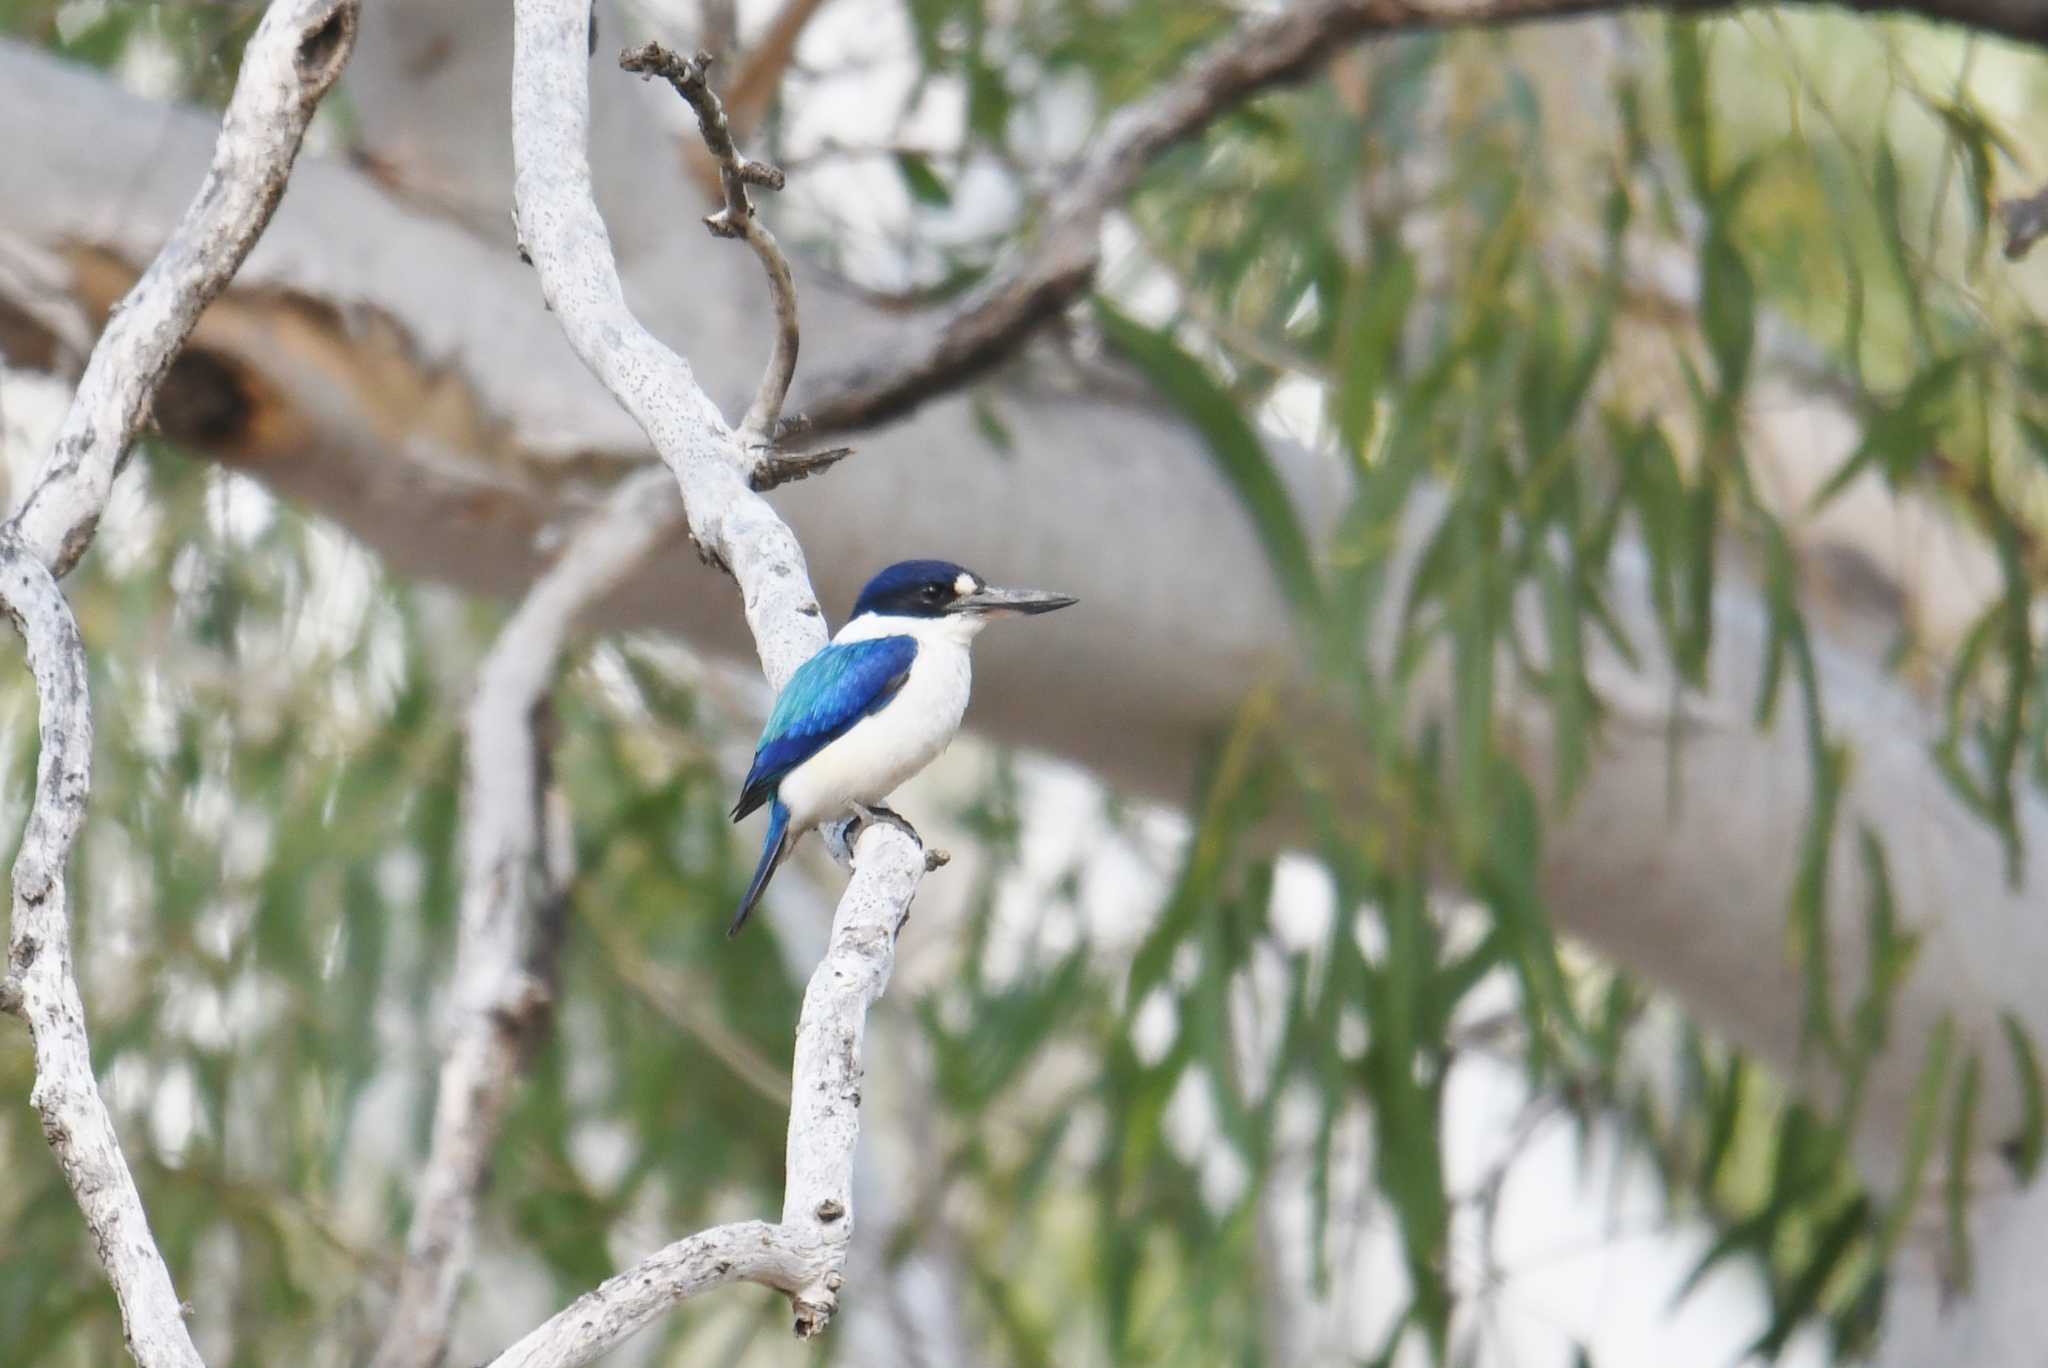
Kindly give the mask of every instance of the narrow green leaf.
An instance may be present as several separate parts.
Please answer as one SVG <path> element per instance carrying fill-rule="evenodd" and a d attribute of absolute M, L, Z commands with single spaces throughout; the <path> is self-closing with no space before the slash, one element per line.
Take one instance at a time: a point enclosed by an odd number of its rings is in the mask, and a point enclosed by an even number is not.
<path fill-rule="evenodd" d="M 1308 542 L 1284 484 L 1236 399 L 1166 332 L 1149 328 L 1121 313 L 1105 299 L 1096 298 L 1096 317 L 1110 343 L 1132 360 L 1158 390 L 1196 427 L 1217 467 L 1234 490 L 1258 532 L 1277 580 L 1295 608 L 1311 614 L 1320 601 L 1320 589 Z"/>
<path fill-rule="evenodd" d="M 1859 830 L 1859 847 L 1869 893 L 1866 918 L 1867 962 L 1866 983 L 1854 1013 L 1853 1072 L 1852 1091 L 1860 1085 L 1860 1073 L 1888 1044 L 1892 1000 L 1918 952 L 1919 937 L 1900 930 L 1884 852 L 1875 832 L 1863 825 Z"/>
<path fill-rule="evenodd" d="M 1924 296 L 1907 239 L 1904 221 L 1903 193 L 1898 163 L 1888 138 L 1881 137 L 1872 169 L 1872 194 L 1881 236 L 1911 322 L 1916 343 L 1924 354 L 1932 343 Z"/>
<path fill-rule="evenodd" d="M 1700 25 L 1692 20 L 1677 19 L 1667 22 L 1667 58 L 1670 68 L 1671 92 L 1679 145 L 1693 195 L 1702 202 L 1713 199 L 1714 184 L 1708 54 L 1701 38 Z"/>
<path fill-rule="evenodd" d="M 1792 898 L 1792 917 L 1795 951 L 1805 978 L 1805 1042 L 1819 1042 L 1838 1060 L 1844 1052 L 1833 1005 L 1829 920 L 1827 905 L 1828 869 L 1839 802 L 1849 764 L 1846 749 L 1827 745 L 1813 777 L 1814 786 Z"/>
<path fill-rule="evenodd" d="M 1722 1183 L 1724 1166 L 1732 1150 L 1747 1086 L 1747 1063 L 1739 1054 L 1729 1061 L 1715 1094 L 1713 1109 L 1710 1115 L 1700 1171 L 1700 1187 L 1711 1195 Z"/>
<path fill-rule="evenodd" d="M 1859 1195 L 1823 1227 L 1814 1245 L 1813 1251 L 1775 1308 L 1771 1325 L 1751 1348 L 1750 1353 L 1768 1361 L 1776 1361 L 1793 1334 L 1814 1313 L 1829 1282 L 1866 1231 L 1870 1220 L 1869 1198 Z"/>
<path fill-rule="evenodd" d="M 1394 234 L 1376 236 L 1366 265 L 1353 271 L 1346 291 L 1334 364 L 1338 379 L 1329 396 L 1343 450 L 1359 462 L 1371 442 L 1377 403 L 1393 372 L 1402 334 L 1415 294 L 1417 279 L 1413 259 Z"/>
<path fill-rule="evenodd" d="M 1991 153 L 1993 146 L 1991 129 L 1979 111 L 1967 103 L 1940 103 L 1932 106 L 1949 132 L 1953 150 L 1963 165 L 1968 193 L 1966 199 L 1970 223 L 1969 259 L 1975 262 L 1985 253 L 1994 214 L 1994 179 Z"/>
<path fill-rule="evenodd" d="M 1967 1056 L 1952 1100 L 1945 1188 L 1945 1207 L 1947 1218 L 1948 1255 L 1943 1285 L 1952 1292 L 1967 1292 L 1973 1277 L 1969 1236 L 1970 1167 L 1974 1154 L 1974 1139 L 1979 1079 L 1979 1060 L 1974 1051 Z"/>
<path fill-rule="evenodd" d="M 2043 1074 L 2030 1032 L 2011 1011 L 2001 1012 L 2001 1022 L 2021 1089 L 2022 1119 L 2020 1132 L 2000 1148 L 2023 1183 L 2032 1181 L 2040 1166 L 2044 1148 L 2044 1134 L 2048 1134 L 2048 1106 L 2044 1106 Z"/>
<path fill-rule="evenodd" d="M 1574 591 L 1575 574 L 1559 568 L 1551 556 L 1545 555 L 1538 560 L 1550 657 L 1548 678 L 1554 735 L 1555 792 L 1560 801 L 1574 793 L 1586 770 L 1590 745 L 1592 694 L 1586 679 L 1579 597 Z"/>
<path fill-rule="evenodd" d="M 929 158 L 918 152 L 903 150 L 894 153 L 894 162 L 907 191 L 917 203 L 938 207 L 950 206 L 952 199 L 950 188 L 934 169 Z"/>
<path fill-rule="evenodd" d="M 1718 224 L 1709 231 L 1701 249 L 1701 326 L 1714 362 L 1723 398 L 1740 394 L 1746 383 L 1753 349 L 1756 314 L 1756 287 L 1747 263 L 1725 226 Z"/>
<path fill-rule="evenodd" d="M 1929 1037 L 1924 1062 L 1916 1084 L 1902 1180 L 1887 1213 L 1874 1254 L 1879 1267 L 1889 1265 L 1911 1221 L 1925 1181 L 1927 1165 L 1932 1154 L 1941 1117 L 1941 1100 L 1945 1092 L 1955 1029 L 1951 1018 L 1944 1014 Z"/>

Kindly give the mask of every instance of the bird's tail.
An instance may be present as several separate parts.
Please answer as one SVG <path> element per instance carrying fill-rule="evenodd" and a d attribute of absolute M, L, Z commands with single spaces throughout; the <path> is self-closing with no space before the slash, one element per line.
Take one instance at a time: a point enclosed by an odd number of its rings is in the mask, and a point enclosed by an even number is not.
<path fill-rule="evenodd" d="M 728 930 L 728 938 L 738 934 L 775 871 L 794 845 L 794 839 L 788 828 L 790 814 L 788 809 L 778 798 L 771 803 L 769 824 L 760 861 Z"/>

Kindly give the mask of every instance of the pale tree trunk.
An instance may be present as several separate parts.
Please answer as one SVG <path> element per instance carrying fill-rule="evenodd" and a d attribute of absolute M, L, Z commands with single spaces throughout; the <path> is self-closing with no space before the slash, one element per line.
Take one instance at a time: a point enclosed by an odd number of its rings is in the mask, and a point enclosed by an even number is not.
<path fill-rule="evenodd" d="M 233 290 L 206 316 L 158 411 L 166 430 L 350 528 L 397 570 L 503 595 L 526 587 L 557 536 L 649 451 L 638 430 L 571 353 L 513 245 L 506 109 L 511 36 L 501 2 L 462 0 L 428 7 L 372 6 L 348 81 L 380 174 L 310 160 Z M 1186 426 L 1156 408 L 1067 384 L 1058 368 L 1030 361 L 1007 368 L 984 388 L 1015 449 L 993 451 L 961 394 L 931 401 L 904 422 L 856 437 L 859 453 L 830 477 L 775 493 L 833 613 L 872 568 L 905 552 L 948 555 L 1015 581 L 1054 585 L 1084 598 L 1053 651 L 992 639 L 971 722 L 992 736 L 1060 755 L 1134 791 L 1180 799 L 1202 748 L 1250 688 L 1295 658 L 1285 609 L 1251 530 Z M 1682 697 L 1677 771 L 1670 771 L 1673 682 L 1668 671 L 1600 660 L 1594 679 L 1612 714 L 1586 788 L 1546 837 L 1545 889 L 1563 929 L 1678 997 L 1706 1024 L 1800 1077 L 1803 984 L 1781 949 L 1811 785 L 1805 737 L 1794 719 L 1761 734 L 1749 722 L 1765 639 L 1762 605 L 1733 568 L 1716 599 L 1714 674 L 1705 693 Z M 2020 1105 L 1998 1018 L 2007 1009 L 2048 1040 L 2048 880 L 2037 857 L 2013 887 L 1996 836 L 1956 800 L 1930 760 L 1935 711 L 1860 649 L 1889 607 L 1839 596 L 1817 604 L 1818 662 L 1833 728 L 1854 750 L 1828 898 L 1840 988 L 1851 995 L 1861 980 L 1866 900 L 1853 839 L 1860 823 L 1884 838 L 1901 921 L 1925 942 L 1894 1011 L 1893 1045 L 1872 1076 L 1863 1149 L 1874 1177 L 1892 1176 L 1927 1038 L 1943 1016 L 1984 1060 L 1980 1135 L 1988 1147 L 2014 1131 Z M 206 119 L 118 94 L 101 79 L 15 46 L 0 49 L 0 269 L 0 345 L 19 361 L 58 360 L 76 309 L 92 324 L 160 241 L 204 164 L 212 130 Z M 742 409 L 768 350 L 770 315 L 760 278 L 696 225 L 704 207 L 651 100 L 673 97 L 613 72 L 608 52 L 639 39 L 607 5 L 593 85 L 593 172 L 633 308 L 729 412 Z M 706 651 L 742 658 L 753 646 L 722 578 L 678 546 L 616 594 L 600 619 L 670 628 Z M 850 299 L 802 268 L 806 378 L 837 376 L 858 359 L 892 354 L 916 327 Z M 1987 1253 L 1980 1291 L 1929 1335 L 2048 1334 L 2048 1307 Z M 1281 450 L 1284 474 L 1310 528 L 1327 530 L 1341 476 L 1310 453 Z M 1637 641 L 1654 642 L 1640 553 L 1623 549 L 1612 602 Z M 1977 1166 L 1988 1239 L 2015 1239 L 2008 1172 L 1987 1154 Z M 1921 1346 L 1924 1280 L 1910 1275 L 1896 1302 L 1897 1346 Z M 2027 793 L 2018 820 L 2032 850 L 2048 844 L 2048 805 Z M 1514 709 L 1540 769 L 1545 734 L 1539 701 Z M 1425 493 L 1405 520 L 1412 552 L 1441 503 Z"/>

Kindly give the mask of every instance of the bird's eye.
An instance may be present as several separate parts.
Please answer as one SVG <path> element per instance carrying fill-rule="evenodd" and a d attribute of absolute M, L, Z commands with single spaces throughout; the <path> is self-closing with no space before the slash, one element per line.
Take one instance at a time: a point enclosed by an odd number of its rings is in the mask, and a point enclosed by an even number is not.
<path fill-rule="evenodd" d="M 921 594 L 925 601 L 935 603 L 941 600 L 942 594 L 942 588 L 936 584 L 927 584 L 922 589 Z"/>

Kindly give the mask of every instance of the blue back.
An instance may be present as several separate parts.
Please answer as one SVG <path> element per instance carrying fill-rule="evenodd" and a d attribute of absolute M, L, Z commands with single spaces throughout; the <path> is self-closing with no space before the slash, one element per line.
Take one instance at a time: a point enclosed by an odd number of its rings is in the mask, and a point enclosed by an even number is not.
<path fill-rule="evenodd" d="M 764 804 L 788 773 L 893 698 L 907 678 L 919 647 L 910 636 L 888 636 L 851 642 L 829 644 L 799 667 L 779 696 L 764 729 L 732 818 L 737 820 Z"/>

